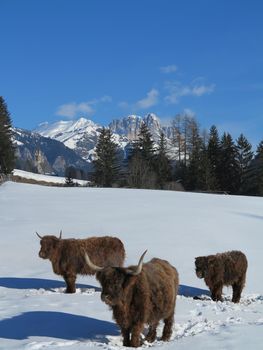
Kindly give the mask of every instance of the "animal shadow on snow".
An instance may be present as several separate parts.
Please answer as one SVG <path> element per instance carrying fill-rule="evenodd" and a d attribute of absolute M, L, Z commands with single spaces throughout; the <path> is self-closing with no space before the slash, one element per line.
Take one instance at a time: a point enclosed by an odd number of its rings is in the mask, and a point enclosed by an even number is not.
<path fill-rule="evenodd" d="M 26 312 L 8 319 L 0 320 L 0 338 L 22 340 L 33 336 L 40 337 L 48 337 L 69 340 L 89 340 L 103 343 L 107 343 L 108 341 L 106 337 L 108 335 L 115 336 L 120 334 L 117 326 L 113 323 L 83 316 L 60 312 L 40 311 L 35 311 L 33 312 Z"/>
<path fill-rule="evenodd" d="M 57 288 L 66 288 L 66 286 L 65 282 L 61 281 L 53 280 L 49 279 L 31 278 L 6 277 L 2 277 L 1 279 L 0 277 L 0 287 L 12 288 L 17 289 L 39 289 L 41 288 L 47 290 L 51 290 Z M 96 291 L 100 291 L 101 289 L 97 287 L 84 284 L 80 284 L 76 283 L 76 288 L 82 288 L 87 289 L 91 288 L 95 290 Z"/>
<path fill-rule="evenodd" d="M 181 296 L 196 298 L 198 299 L 199 297 L 202 298 L 202 296 L 206 296 L 210 297 L 211 295 L 210 291 L 207 290 L 185 285 L 179 285 L 178 295 L 183 295 Z"/>

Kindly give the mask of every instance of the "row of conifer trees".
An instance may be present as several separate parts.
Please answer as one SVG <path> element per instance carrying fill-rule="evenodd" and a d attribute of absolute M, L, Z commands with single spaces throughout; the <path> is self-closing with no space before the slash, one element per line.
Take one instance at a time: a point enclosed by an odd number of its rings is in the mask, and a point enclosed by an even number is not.
<path fill-rule="evenodd" d="M 168 189 L 178 189 L 183 188 L 190 191 L 252 195 L 263 195 L 263 140 L 257 147 L 256 152 L 252 152 L 252 146 L 242 133 L 235 142 L 229 133 L 225 133 L 220 137 L 217 128 L 213 125 L 208 132 L 200 133 L 198 124 L 194 118 L 180 115 L 173 120 L 173 133 L 170 144 L 167 144 L 167 140 L 162 132 L 157 146 L 154 144 L 151 133 L 145 124 L 142 124 L 138 138 L 127 152 L 125 159 L 120 155 L 120 151 L 114 141 L 111 131 L 105 127 L 101 131 L 97 146 L 97 158 L 94 162 L 94 168 L 93 179 L 96 185 L 105 187 L 118 186 L 137 188 Z"/>

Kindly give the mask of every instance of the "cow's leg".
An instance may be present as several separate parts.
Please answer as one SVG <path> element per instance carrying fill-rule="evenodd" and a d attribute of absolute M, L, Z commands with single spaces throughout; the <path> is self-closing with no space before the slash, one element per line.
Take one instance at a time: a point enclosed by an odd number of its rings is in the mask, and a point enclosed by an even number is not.
<path fill-rule="evenodd" d="M 156 338 L 156 334 L 157 334 L 156 330 L 159 322 L 157 321 L 150 324 L 148 333 L 146 337 L 146 341 L 151 342 L 153 342 Z"/>
<path fill-rule="evenodd" d="M 67 288 L 66 289 L 66 293 L 74 293 L 76 292 L 75 283 L 76 279 L 76 275 L 72 275 L 72 274 L 70 275 L 65 275 L 63 276 L 66 283 Z"/>
<path fill-rule="evenodd" d="M 241 293 L 243 288 L 243 284 L 239 282 L 235 283 L 232 286 L 233 291 L 232 302 L 237 303 L 239 303 L 241 297 Z"/>
<path fill-rule="evenodd" d="M 212 300 L 217 301 L 221 301 L 221 302 L 223 301 L 222 296 L 223 285 L 222 284 L 218 284 L 214 286 L 213 287 L 211 291 L 211 294 Z"/>
<path fill-rule="evenodd" d="M 123 346 L 129 347 L 130 345 L 130 329 L 122 328 L 121 331 L 123 338 Z"/>
<path fill-rule="evenodd" d="M 141 337 L 140 336 L 142 332 L 144 327 L 144 323 L 137 323 L 132 329 L 131 333 L 131 337 L 130 346 L 133 347 L 138 347 L 142 345 Z"/>
<path fill-rule="evenodd" d="M 241 295 L 243 289 L 245 284 L 245 280 L 246 276 L 244 274 L 238 281 L 232 285 L 233 291 L 232 302 L 237 303 L 240 301 Z"/>
<path fill-rule="evenodd" d="M 168 341 L 170 338 L 172 334 L 172 328 L 174 321 L 174 314 L 171 315 L 171 316 L 165 319 L 164 320 L 164 325 L 163 332 L 161 340 L 166 341 Z"/>

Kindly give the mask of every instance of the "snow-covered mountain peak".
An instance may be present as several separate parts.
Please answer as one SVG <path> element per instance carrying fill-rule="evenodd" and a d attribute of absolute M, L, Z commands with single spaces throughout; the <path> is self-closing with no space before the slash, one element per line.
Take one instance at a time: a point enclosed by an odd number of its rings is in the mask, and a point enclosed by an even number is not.
<path fill-rule="evenodd" d="M 83 117 L 81 117 L 81 118 L 74 122 L 72 125 L 71 129 L 78 130 L 78 129 L 80 130 L 88 128 L 96 128 L 100 127 L 91 120 L 89 120 Z"/>
<path fill-rule="evenodd" d="M 100 126 L 96 124 L 92 121 L 82 117 L 81 119 L 70 121 L 60 121 L 53 123 L 42 123 L 34 130 L 43 136 L 47 137 L 54 138 L 64 143 L 69 137 L 72 137 L 77 134 L 90 133 L 94 133 Z"/>
<path fill-rule="evenodd" d="M 64 143 L 68 147 L 75 150 L 79 155 L 85 159 L 89 159 L 89 151 L 93 148 L 97 141 L 99 130 L 102 127 L 92 121 L 82 117 L 77 120 L 64 121 L 60 121 L 53 123 L 45 123 L 38 126 L 35 131 L 39 133 L 40 135 L 54 139 Z"/>
<path fill-rule="evenodd" d="M 154 113 L 150 113 L 146 115 L 143 120 L 144 120 L 144 121 L 150 130 L 152 128 L 160 129 L 161 127 L 160 120 Z"/>

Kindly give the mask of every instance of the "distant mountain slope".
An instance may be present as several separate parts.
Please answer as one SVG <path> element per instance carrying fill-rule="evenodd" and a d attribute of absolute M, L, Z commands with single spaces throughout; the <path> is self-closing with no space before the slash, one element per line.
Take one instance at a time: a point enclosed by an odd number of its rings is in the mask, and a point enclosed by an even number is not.
<path fill-rule="evenodd" d="M 88 170 L 91 166 L 71 149 L 65 146 L 63 143 L 51 138 L 44 137 L 37 133 L 22 129 L 14 128 L 13 131 L 14 137 L 14 141 L 17 146 L 17 160 L 19 167 L 25 170 L 34 170 L 40 173 L 52 173 L 64 176 L 65 168 L 71 165 L 84 170 Z"/>
<path fill-rule="evenodd" d="M 47 123 L 40 124 L 38 128 L 33 130 L 43 136 L 51 138 L 61 142 L 66 146 L 73 150 L 81 157 L 86 160 L 91 161 L 92 157 L 93 150 L 97 142 L 100 126 L 96 124 L 92 121 L 81 117 L 78 121 L 59 121 L 51 124 Z"/>
<path fill-rule="evenodd" d="M 94 157 L 95 149 L 97 142 L 100 129 L 102 126 L 96 124 L 92 121 L 81 117 L 78 121 L 61 121 L 53 123 L 44 123 L 39 125 L 35 130 L 38 133 L 43 136 L 52 138 L 63 143 L 68 147 L 72 149 L 85 160 L 91 161 Z M 162 127 L 159 119 L 154 113 L 150 113 L 143 117 L 135 115 L 130 115 L 121 119 L 114 119 L 109 125 L 109 127 L 113 133 L 114 140 L 124 152 L 129 143 L 137 139 L 141 125 L 144 121 L 149 129 L 153 137 L 153 140 L 157 143 L 159 139 L 161 131 L 168 135 L 167 128 Z"/>

